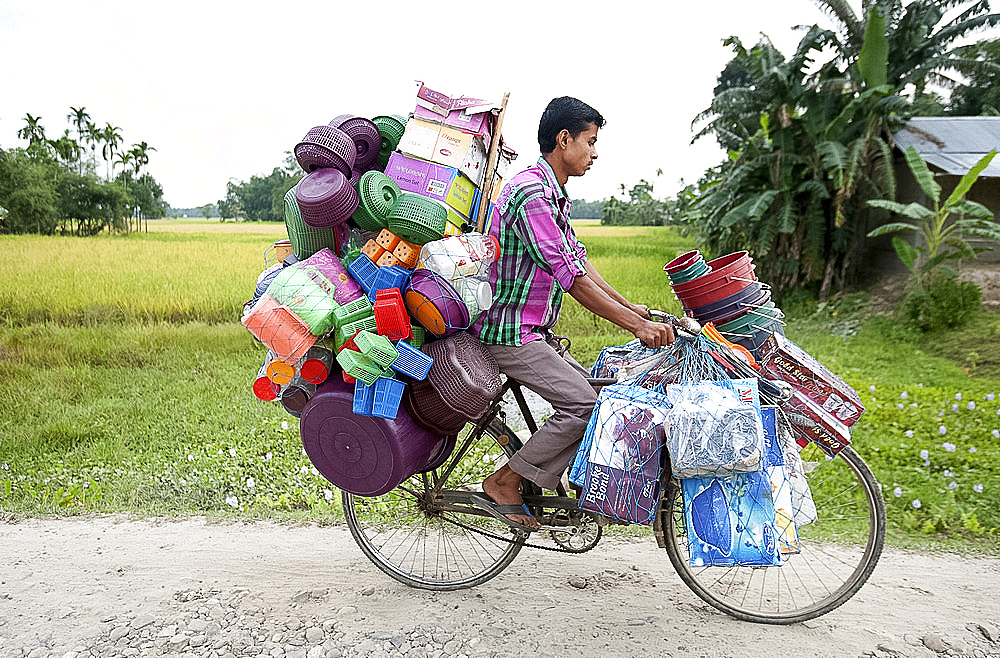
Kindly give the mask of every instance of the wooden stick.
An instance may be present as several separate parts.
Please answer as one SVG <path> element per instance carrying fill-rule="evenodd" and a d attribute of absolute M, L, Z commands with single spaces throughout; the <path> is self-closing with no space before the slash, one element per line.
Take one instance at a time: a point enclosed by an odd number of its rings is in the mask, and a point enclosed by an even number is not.
<path fill-rule="evenodd" d="M 491 196 L 494 177 L 500 152 L 502 133 L 502 127 L 505 111 L 509 97 L 509 92 L 505 92 L 502 101 L 500 110 L 493 133 L 487 163 L 484 180 L 481 189 L 480 203 L 477 214 L 477 232 L 481 233 L 484 231 L 486 214 Z"/>

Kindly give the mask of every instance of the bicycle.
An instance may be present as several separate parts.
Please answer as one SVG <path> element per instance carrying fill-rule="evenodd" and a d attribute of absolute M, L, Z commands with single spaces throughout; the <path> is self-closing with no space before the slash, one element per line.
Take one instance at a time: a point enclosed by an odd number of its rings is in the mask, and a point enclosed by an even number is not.
<path fill-rule="evenodd" d="M 480 585 L 502 572 L 524 547 L 570 553 L 582 553 L 597 546 L 607 525 L 623 523 L 579 508 L 577 498 L 568 495 L 563 483 L 550 495 L 526 481 L 522 499 L 543 527 L 533 533 L 512 527 L 474 504 L 475 497 L 486 498 L 478 485 L 522 445 L 520 437 L 505 422 L 511 406 L 521 415 L 529 432 L 534 433 L 538 426 L 519 383 L 508 378 L 484 416 L 461 431 L 451 456 L 436 468 L 415 475 L 385 495 L 365 499 L 343 491 L 342 499 L 347 525 L 363 553 L 382 571 L 405 585 L 432 590 L 456 590 Z M 882 550 L 886 521 L 880 486 L 862 458 L 849 446 L 832 459 L 813 443 L 801 451 L 819 519 L 797 530 L 801 548 L 779 567 L 719 566 L 691 566 L 680 481 L 671 477 L 664 488 L 653 526 L 654 537 L 683 581 L 699 598 L 733 617 L 757 623 L 790 624 L 818 617 L 842 605 L 861 588 L 875 567 Z M 610 384 L 615 380 L 590 380 L 596 386 Z"/>

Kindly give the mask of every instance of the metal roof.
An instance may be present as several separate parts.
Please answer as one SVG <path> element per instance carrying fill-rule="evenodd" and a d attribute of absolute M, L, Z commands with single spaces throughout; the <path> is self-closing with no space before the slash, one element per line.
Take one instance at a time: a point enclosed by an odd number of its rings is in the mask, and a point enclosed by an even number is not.
<path fill-rule="evenodd" d="M 1000 117 L 986 116 L 970 117 L 915 117 L 909 120 L 906 126 L 895 135 L 896 144 L 902 151 L 912 144 L 925 161 L 949 174 L 962 176 L 992 149 L 1000 150 Z M 1000 155 L 998 155 L 982 173 L 981 177 L 1000 177 Z"/>

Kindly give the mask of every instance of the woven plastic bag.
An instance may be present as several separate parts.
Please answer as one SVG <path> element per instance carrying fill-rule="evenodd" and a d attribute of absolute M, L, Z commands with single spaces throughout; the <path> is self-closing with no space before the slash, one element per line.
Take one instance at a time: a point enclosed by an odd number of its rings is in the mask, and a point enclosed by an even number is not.
<path fill-rule="evenodd" d="M 672 405 L 669 421 L 668 444 L 673 475 L 681 478 L 729 475 L 757 471 L 761 468 L 764 445 L 764 434 L 760 413 L 759 397 L 756 379 L 736 380 L 723 379 L 685 382 L 667 386 L 667 394 Z"/>
<path fill-rule="evenodd" d="M 669 412 L 669 402 L 662 392 L 629 383 L 621 383 L 606 387 L 602 390 L 570 472 L 570 479 L 584 489 L 580 507 L 627 522 L 646 525 L 651 524 L 659 501 L 664 465 L 664 423 Z"/>

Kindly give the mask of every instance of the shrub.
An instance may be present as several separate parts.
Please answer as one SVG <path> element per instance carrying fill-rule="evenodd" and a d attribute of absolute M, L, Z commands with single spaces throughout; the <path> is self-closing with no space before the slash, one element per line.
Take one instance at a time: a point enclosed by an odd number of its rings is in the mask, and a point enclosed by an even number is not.
<path fill-rule="evenodd" d="M 905 299 L 902 309 L 905 320 L 910 324 L 925 331 L 965 326 L 979 308 L 981 300 L 981 289 L 973 282 L 959 280 L 957 273 L 949 268 L 939 267 L 927 276 L 925 282 L 910 292 Z"/>

